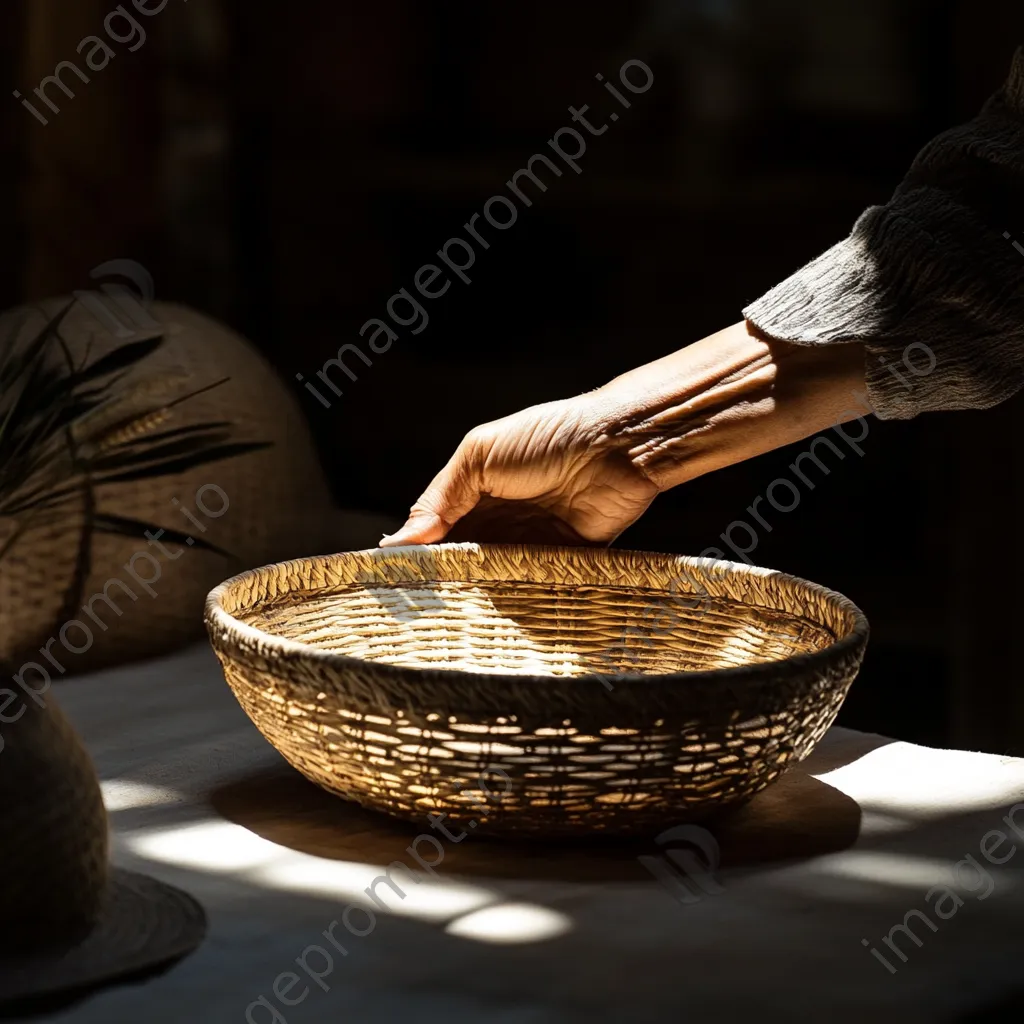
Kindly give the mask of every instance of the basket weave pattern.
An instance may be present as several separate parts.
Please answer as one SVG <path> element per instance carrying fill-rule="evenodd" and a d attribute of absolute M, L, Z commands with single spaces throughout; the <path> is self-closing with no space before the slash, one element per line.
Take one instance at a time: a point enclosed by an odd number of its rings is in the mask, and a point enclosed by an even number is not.
<path fill-rule="evenodd" d="M 157 302 L 148 310 L 162 325 L 161 331 L 140 331 L 133 341 L 163 332 L 165 345 L 127 372 L 119 384 L 117 415 L 127 417 L 227 377 L 225 385 L 197 395 L 173 409 L 167 427 L 229 420 L 237 440 L 273 442 L 270 448 L 163 476 L 96 485 L 98 510 L 185 531 L 192 527 L 171 500 L 177 499 L 209 528 L 208 539 L 229 553 L 230 559 L 195 547 L 163 564 L 162 574 L 154 584 L 157 600 L 144 595 L 122 568 L 139 550 L 157 555 L 142 533 L 126 536 L 97 531 L 90 541 L 91 569 L 81 591 L 83 601 L 102 591 L 112 577 L 120 577 L 142 600 L 122 602 L 124 616 L 99 608 L 105 624 L 101 629 L 87 616 L 94 642 L 71 657 L 56 655 L 71 672 L 83 672 L 175 650 L 195 634 L 199 610 L 210 587 L 227 574 L 252 564 L 319 548 L 332 525 L 330 497 L 299 407 L 264 359 L 244 339 L 216 321 L 185 307 Z M 0 518 L 0 547 L 6 544 L 20 525 L 26 527 L 20 540 L 5 554 L 0 579 L 0 658 L 22 659 L 65 625 L 60 616 L 64 592 L 72 580 L 86 513 L 80 496 L 70 496 L 52 519 Z M 125 343 L 97 321 L 83 303 L 76 303 L 62 322 L 62 338 L 75 364 L 97 361 Z M 67 297 L 0 314 L 0 341 L 23 345 L 68 303 Z M 216 484 L 229 496 L 230 509 L 212 524 L 195 508 L 195 492 L 205 484 Z M 81 632 L 72 631 L 73 642 L 81 644 Z"/>
<path fill-rule="evenodd" d="M 560 836 L 596 832 L 645 833 L 748 799 L 809 753 L 831 724 L 861 663 L 868 624 L 852 603 L 832 592 L 782 574 L 702 559 L 621 551 L 456 544 L 341 554 L 266 567 L 229 580 L 210 595 L 206 616 L 211 638 L 238 701 L 270 742 L 305 776 L 347 799 L 412 820 L 445 811 L 456 824 L 483 832 Z"/>

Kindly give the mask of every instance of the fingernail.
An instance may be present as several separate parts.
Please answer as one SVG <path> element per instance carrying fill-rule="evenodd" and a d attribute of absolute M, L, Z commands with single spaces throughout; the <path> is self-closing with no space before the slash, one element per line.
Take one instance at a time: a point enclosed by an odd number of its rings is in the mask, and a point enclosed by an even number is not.
<path fill-rule="evenodd" d="M 382 536 L 379 546 L 402 546 L 409 543 L 408 537 L 410 533 L 404 526 L 394 534 Z"/>

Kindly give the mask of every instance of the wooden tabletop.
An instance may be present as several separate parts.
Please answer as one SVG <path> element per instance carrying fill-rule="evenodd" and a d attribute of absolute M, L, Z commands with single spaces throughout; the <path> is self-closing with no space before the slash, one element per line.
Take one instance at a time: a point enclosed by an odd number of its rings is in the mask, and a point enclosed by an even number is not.
<path fill-rule="evenodd" d="M 199 951 L 157 978 L 107 989 L 46 1019 L 88 1024 L 197 1022 L 411 1024 L 652 1024 L 731 1021 L 967 1021 L 1024 982 L 1024 760 L 933 749 L 834 728 L 810 759 L 729 819 L 708 825 L 721 850 L 721 866 L 706 873 L 694 846 L 673 861 L 656 842 L 514 845 L 399 823 L 344 803 L 309 784 L 284 764 L 240 711 L 208 649 L 198 646 L 170 658 L 65 682 L 56 693 L 95 757 L 111 815 L 115 861 L 182 886 L 204 903 L 210 918 L 210 933 Z M 389 864 L 401 896 L 384 882 L 367 892 Z M 435 873 L 412 876 L 416 853 Z"/>

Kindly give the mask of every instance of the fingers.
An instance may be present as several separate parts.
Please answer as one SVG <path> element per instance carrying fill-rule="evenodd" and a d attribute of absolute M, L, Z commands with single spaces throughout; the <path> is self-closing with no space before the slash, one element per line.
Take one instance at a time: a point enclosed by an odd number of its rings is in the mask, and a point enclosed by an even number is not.
<path fill-rule="evenodd" d="M 434 543 L 442 540 L 456 523 L 476 506 L 481 496 L 481 460 L 477 458 L 476 445 L 467 438 L 459 447 L 442 471 L 437 475 L 412 508 L 405 524 L 395 534 L 383 537 L 380 543 L 381 547 Z"/>

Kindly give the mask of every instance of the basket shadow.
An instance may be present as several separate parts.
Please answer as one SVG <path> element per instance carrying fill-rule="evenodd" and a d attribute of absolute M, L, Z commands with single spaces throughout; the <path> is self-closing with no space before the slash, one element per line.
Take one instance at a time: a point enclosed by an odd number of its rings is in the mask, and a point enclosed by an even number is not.
<path fill-rule="evenodd" d="M 253 773 L 212 791 L 206 799 L 221 816 L 280 846 L 318 857 L 383 865 L 408 858 L 408 846 L 419 833 L 436 835 L 445 847 L 445 872 L 493 878 L 586 882 L 623 881 L 648 876 L 636 857 L 653 849 L 655 839 L 594 836 L 575 841 L 511 840 L 474 836 L 472 842 L 446 842 L 442 833 L 430 830 L 425 817 L 422 825 L 401 821 L 339 798 L 319 788 L 286 765 Z M 701 822 L 719 842 L 722 867 L 736 867 L 809 858 L 847 848 L 858 839 L 862 812 L 856 801 L 797 767 L 744 805 Z M 666 819 L 666 829 L 677 823 Z"/>

